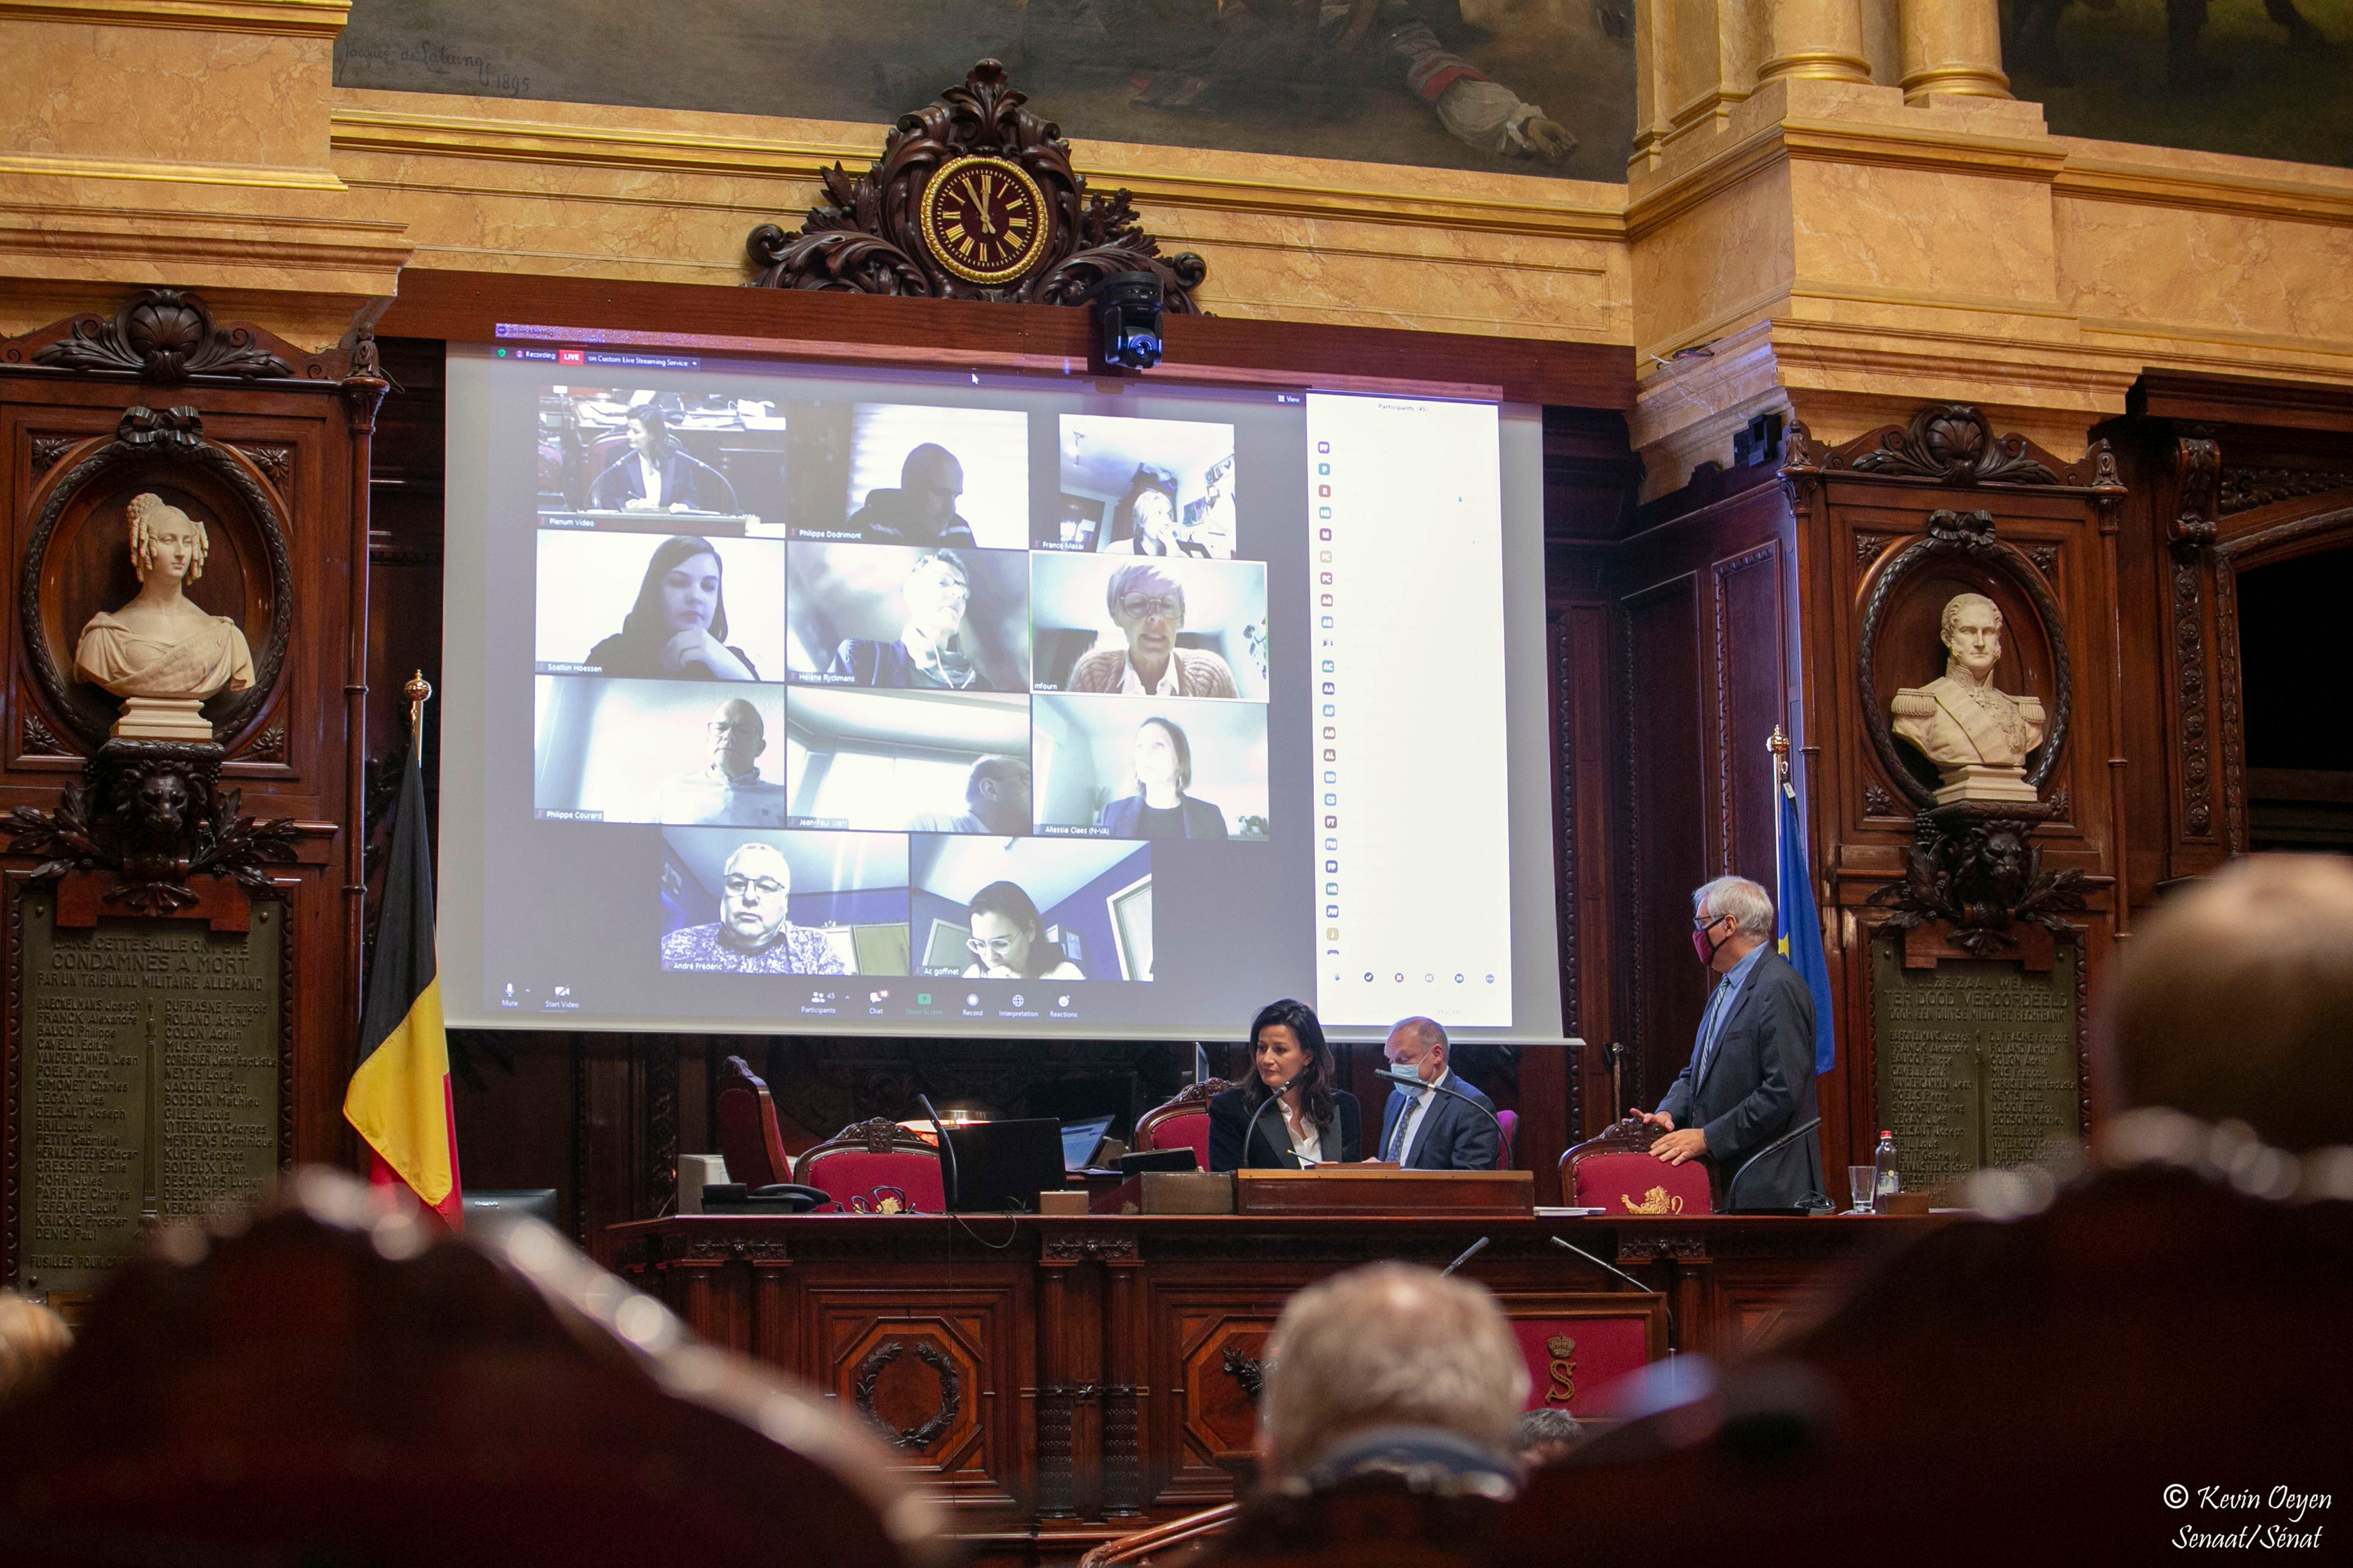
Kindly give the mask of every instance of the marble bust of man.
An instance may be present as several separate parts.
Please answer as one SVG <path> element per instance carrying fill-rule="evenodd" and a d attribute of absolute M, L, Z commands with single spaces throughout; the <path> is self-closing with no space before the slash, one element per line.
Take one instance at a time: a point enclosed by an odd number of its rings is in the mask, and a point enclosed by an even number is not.
<path fill-rule="evenodd" d="M 135 496 L 127 508 L 132 561 L 142 584 L 139 593 L 118 611 L 99 613 L 84 626 L 77 645 L 74 674 L 125 700 L 124 711 L 112 731 L 119 737 L 211 742 L 211 727 L 198 710 L 203 701 L 222 690 L 250 688 L 256 675 L 247 640 L 234 619 L 210 615 L 185 596 L 185 585 L 199 578 L 209 548 L 204 523 L 150 492 Z"/>
<path fill-rule="evenodd" d="M 2034 696 L 2010 696 L 1997 689 L 1992 679 L 2001 656 L 2002 615 L 1993 601 L 1981 594 L 1958 594 L 1944 605 L 1939 634 L 1948 656 L 1946 675 L 1920 688 L 1899 689 L 1892 703 L 1894 733 L 1915 745 L 1938 768 L 1946 786 L 1936 793 L 1939 805 L 1959 800 L 2031 801 L 2038 797 L 2023 778 L 2024 759 L 2041 743 L 2046 726 L 2043 706 Z"/>

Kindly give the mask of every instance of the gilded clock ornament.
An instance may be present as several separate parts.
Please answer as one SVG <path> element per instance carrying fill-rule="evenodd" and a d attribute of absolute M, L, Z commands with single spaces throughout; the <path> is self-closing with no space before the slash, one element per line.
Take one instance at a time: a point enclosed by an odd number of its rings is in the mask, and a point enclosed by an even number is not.
<path fill-rule="evenodd" d="M 1017 164 L 993 156 L 968 154 L 945 163 L 927 183 L 922 201 L 921 233 L 934 258 L 948 270 L 971 282 L 993 286 L 1017 279 L 1040 258 L 1049 235 L 1044 195 L 1036 182 Z"/>

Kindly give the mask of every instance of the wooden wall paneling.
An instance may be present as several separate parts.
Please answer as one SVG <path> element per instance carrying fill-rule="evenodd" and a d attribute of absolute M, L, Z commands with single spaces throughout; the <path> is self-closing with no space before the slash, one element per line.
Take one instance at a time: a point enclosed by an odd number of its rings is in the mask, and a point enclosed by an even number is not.
<path fill-rule="evenodd" d="M 29 362 L 66 333 L 63 324 L 12 340 L 0 367 L 0 461 L 5 462 L 5 522 L 12 562 L 22 562 L 43 500 L 85 456 L 113 438 L 127 409 L 194 408 L 205 437 L 242 454 L 286 521 L 293 616 L 284 664 L 275 684 L 224 742 L 223 786 L 240 790 L 245 814 L 299 822 L 300 862 L 288 868 L 290 932 L 297 956 L 291 1013 L 290 1156 L 297 1162 L 348 1160 L 350 1144 L 340 1112 L 356 1018 L 357 974 L 346 948 L 355 928 L 347 915 L 344 824 L 350 810 L 345 689 L 360 681 L 343 633 L 351 594 L 365 574 L 349 548 L 355 504 L 353 412 L 335 394 L 349 356 L 305 356 L 280 343 L 285 374 L 153 382 L 128 371 L 35 370 Z M 79 773 L 82 748 L 67 720 L 38 692 L 14 593 L 1 614 L 10 635 L 0 731 L 0 807 L 54 808 L 61 785 Z M 70 620 L 117 606 L 133 592 L 119 508 L 125 497 L 104 501 L 114 516 L 90 531 L 90 589 L 106 601 L 65 606 Z M 250 604 L 219 601 L 242 574 L 229 539 L 216 528 L 216 572 L 191 586 L 191 596 L 207 608 L 251 621 Z M 248 626 L 249 637 L 267 640 L 267 626 Z"/>
<path fill-rule="evenodd" d="M 1568 1067 L 1575 1115 L 1560 1148 L 1529 1148 L 1522 1163 L 1537 1172 L 1541 1193 L 1547 1178 L 1557 1184 L 1557 1157 L 1567 1144 L 1592 1135 L 1624 1112 L 1611 1089 L 1609 1048 L 1626 1040 L 1618 955 L 1622 951 L 1618 914 L 1623 792 L 1613 738 L 1624 732 L 1611 676 L 1620 633 L 1614 607 L 1604 601 L 1559 604 L 1551 614 L 1555 687 L 1556 774 L 1563 803 L 1555 821 L 1561 838 L 1559 900 L 1564 960 L 1562 988 L 1567 1032 L 1588 1042 Z"/>
<path fill-rule="evenodd" d="M 1705 995 L 1688 942 L 1687 891 L 1705 879 L 1708 848 L 1701 793 L 1703 775 L 1702 693 L 1699 687 L 1697 576 L 1689 574 L 1629 595 L 1621 605 L 1624 631 L 1620 658 L 1625 722 L 1626 847 L 1619 913 L 1628 959 L 1631 1058 L 1625 1090 L 1644 1106 L 1653 1105 L 1687 1059 Z"/>

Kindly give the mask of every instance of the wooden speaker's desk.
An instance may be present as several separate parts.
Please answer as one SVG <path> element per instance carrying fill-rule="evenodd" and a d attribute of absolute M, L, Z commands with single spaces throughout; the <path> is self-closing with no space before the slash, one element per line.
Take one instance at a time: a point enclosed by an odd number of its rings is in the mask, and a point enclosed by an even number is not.
<path fill-rule="evenodd" d="M 1071 1557 L 1097 1542 L 1229 1499 L 1250 1465 L 1256 1384 L 1266 1339 L 1287 1297 L 1307 1283 L 1356 1264 L 1391 1258 L 1442 1268 L 1483 1236 L 1490 1242 L 1462 1270 L 1498 1293 L 1529 1354 L 1538 1393 L 1589 1415 L 1593 1391 L 1614 1372 L 1666 1354 L 1670 1303 L 1679 1350 L 1724 1357 L 1820 1315 L 1838 1287 L 1869 1259 L 1942 1222 L 1936 1219 L 1617 1216 L 1569 1218 L 1400 1209 L 1393 1212 L 1200 1216 L 691 1216 L 614 1226 L 606 1238 L 612 1266 L 674 1307 L 701 1334 L 795 1373 L 877 1426 L 954 1509 L 957 1531 L 988 1559 Z M 1647 1295 L 1553 1244 L 1556 1236 L 1629 1271 L 1662 1294 Z"/>

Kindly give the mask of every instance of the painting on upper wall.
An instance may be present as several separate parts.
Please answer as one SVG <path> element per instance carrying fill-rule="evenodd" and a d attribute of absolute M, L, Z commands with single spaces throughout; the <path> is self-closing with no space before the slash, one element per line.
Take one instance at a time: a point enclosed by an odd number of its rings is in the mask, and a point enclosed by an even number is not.
<path fill-rule="evenodd" d="M 2050 130 L 2059 134 L 2327 164 L 2353 165 L 2353 0 L 2004 0 L 2005 62 L 2018 97 L 2042 101 Z"/>
<path fill-rule="evenodd" d="M 889 124 L 961 80 L 976 59 L 997 58 L 1039 113 L 1082 139 L 1623 182 L 1634 120 L 1633 0 L 355 0 L 335 53 L 336 85 Z"/>

